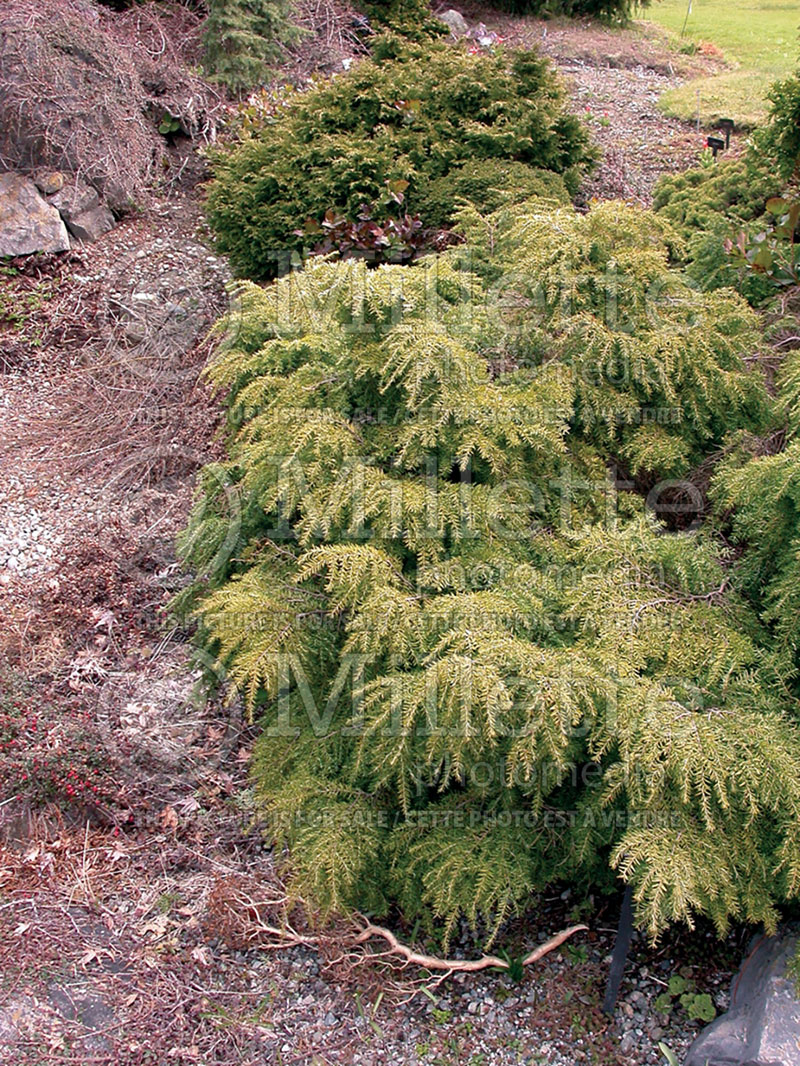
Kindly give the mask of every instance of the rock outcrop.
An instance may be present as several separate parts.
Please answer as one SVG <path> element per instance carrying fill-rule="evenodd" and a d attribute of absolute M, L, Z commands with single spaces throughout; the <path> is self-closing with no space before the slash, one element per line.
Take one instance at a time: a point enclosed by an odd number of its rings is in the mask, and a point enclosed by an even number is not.
<path fill-rule="evenodd" d="M 213 138 L 216 128 L 214 115 L 224 111 L 222 100 L 192 69 L 173 43 L 200 34 L 201 18 L 174 4 L 175 14 L 161 13 L 156 5 L 132 5 L 135 10 L 111 12 L 93 0 L 2 0 L 0 19 L 0 154 L 5 169 L 36 173 L 54 171 L 80 175 L 117 216 L 147 202 L 154 180 L 162 176 L 168 146 L 158 127 L 165 116 L 179 121 L 180 129 L 191 136 Z M 99 216 L 80 223 L 84 231 L 103 225 Z M 170 31 L 170 18 L 177 19 L 174 36 Z"/>
<path fill-rule="evenodd" d="M 42 5 L 37 9 L 21 0 L 12 0 L 3 6 L 3 45 L 0 49 L 0 154 L 8 167 L 20 170 L 52 169 L 81 174 L 102 192 L 104 199 L 120 212 L 144 195 L 158 156 L 159 138 L 156 129 L 145 117 L 146 98 L 133 60 L 99 26 L 88 19 L 84 8 L 74 4 Z"/>
<path fill-rule="evenodd" d="M 798 948 L 798 938 L 792 934 L 779 937 L 763 937 L 755 944 L 732 982 L 730 1009 L 704 1030 L 692 1045 L 685 1061 L 685 1066 L 796 1066 L 800 1061 L 800 1003 L 791 965 Z"/>
<path fill-rule="evenodd" d="M 439 20 L 445 24 L 450 30 L 452 36 L 457 39 L 466 36 L 469 30 L 469 26 L 463 15 L 455 9 L 450 9 L 445 11 L 438 16 Z"/>
<path fill-rule="evenodd" d="M 63 188 L 65 181 L 64 175 L 60 171 L 52 170 L 40 170 L 33 174 L 33 180 L 39 190 L 43 195 L 48 196 L 56 193 Z"/>
<path fill-rule="evenodd" d="M 14 172 L 0 175 L 0 256 L 15 256 L 43 252 L 60 252 L 70 248 L 69 235 L 81 243 L 93 242 L 115 226 L 114 215 L 100 200 L 97 190 L 73 176 L 50 170 L 33 174 L 33 178 Z"/>

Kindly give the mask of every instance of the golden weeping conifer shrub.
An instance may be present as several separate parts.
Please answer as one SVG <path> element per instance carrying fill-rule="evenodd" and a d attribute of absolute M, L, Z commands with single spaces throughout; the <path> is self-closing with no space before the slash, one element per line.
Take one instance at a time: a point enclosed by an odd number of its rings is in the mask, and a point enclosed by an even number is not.
<path fill-rule="evenodd" d="M 787 690 L 788 655 L 768 639 L 764 621 L 731 578 L 731 561 L 703 527 L 670 533 L 632 489 L 679 479 L 739 431 L 757 433 L 774 417 L 759 370 L 748 360 L 759 344 L 754 314 L 732 290 L 699 294 L 669 269 L 670 228 L 646 211 L 612 202 L 587 213 L 534 200 L 519 210 L 461 217 L 466 244 L 408 267 L 316 260 L 265 288 L 242 282 L 210 374 L 228 408 L 228 460 L 205 469 L 181 551 L 197 576 L 177 605 L 197 618 L 199 635 L 261 727 L 252 771 L 258 802 L 276 840 L 288 845 L 295 885 L 325 910 L 383 913 L 395 905 L 450 937 L 459 919 L 486 923 L 492 939 L 505 918 L 554 880 L 604 886 L 619 876 L 634 884 L 638 919 L 654 937 L 669 923 L 707 914 L 721 931 L 732 918 L 774 925 L 777 905 L 800 889 L 800 736 Z"/>

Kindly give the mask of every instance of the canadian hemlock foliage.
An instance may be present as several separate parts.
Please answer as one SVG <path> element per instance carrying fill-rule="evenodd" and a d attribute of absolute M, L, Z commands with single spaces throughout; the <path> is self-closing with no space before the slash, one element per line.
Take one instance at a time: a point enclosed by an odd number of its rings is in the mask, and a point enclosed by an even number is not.
<path fill-rule="evenodd" d="M 228 410 L 228 459 L 205 469 L 181 551 L 198 576 L 180 601 L 198 620 L 200 638 L 261 727 L 252 770 L 259 804 L 277 841 L 288 845 L 295 887 L 326 911 L 358 908 L 380 916 L 394 905 L 450 938 L 460 919 L 484 923 L 491 941 L 506 917 L 555 880 L 602 887 L 620 876 L 634 884 L 638 920 L 654 938 L 670 922 L 708 915 L 722 931 L 732 918 L 775 925 L 777 904 L 800 890 L 800 739 L 786 682 L 788 648 L 798 636 L 778 620 L 799 586 L 776 579 L 758 604 L 750 587 L 765 567 L 798 567 L 797 491 L 784 464 L 798 461 L 795 444 L 784 455 L 756 461 L 781 517 L 747 510 L 762 488 L 726 475 L 719 491 L 739 506 L 738 533 L 766 537 L 751 578 L 733 580 L 731 560 L 703 528 L 670 534 L 629 487 L 679 478 L 737 435 L 754 437 L 773 417 L 760 371 L 749 360 L 759 341 L 754 314 L 732 290 L 699 293 L 668 267 L 676 234 L 652 213 L 611 202 L 584 214 L 540 200 L 487 216 L 469 208 L 460 218 L 466 244 L 408 267 L 316 259 L 265 288 L 241 282 L 210 374 Z"/>
<path fill-rule="evenodd" d="M 785 657 L 784 673 L 795 697 L 800 696 L 800 354 L 795 350 L 785 359 L 778 378 L 777 417 L 785 433 L 785 447 L 771 454 L 763 454 L 763 440 L 743 434 L 714 479 L 713 490 L 719 512 L 729 515 L 730 532 L 734 542 L 747 547 L 736 569 L 736 580 L 742 594 L 759 614 L 769 632 L 775 650 Z"/>

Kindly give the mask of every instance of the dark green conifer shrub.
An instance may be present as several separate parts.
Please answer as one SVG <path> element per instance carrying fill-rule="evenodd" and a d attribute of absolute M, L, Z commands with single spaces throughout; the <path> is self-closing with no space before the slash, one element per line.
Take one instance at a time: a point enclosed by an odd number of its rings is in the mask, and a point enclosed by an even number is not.
<path fill-rule="evenodd" d="M 283 44 L 298 39 L 300 31 L 291 19 L 292 0 L 208 0 L 209 12 L 204 31 L 204 65 L 210 75 L 236 93 L 245 92 L 268 80 L 271 66 L 281 57 Z"/>
<path fill-rule="evenodd" d="M 513 162 L 562 175 L 570 192 L 575 190 L 581 170 L 594 159 L 581 123 L 564 111 L 562 91 L 548 62 L 534 53 L 472 55 L 461 49 L 437 43 L 422 47 L 385 37 L 372 59 L 301 95 L 247 139 L 213 153 L 214 178 L 209 187 L 207 212 L 219 246 L 238 274 L 260 279 L 274 276 L 289 253 L 302 251 L 303 240 L 294 233 L 310 219 L 320 223 L 327 210 L 354 220 L 362 204 L 378 203 L 390 182 L 408 181 L 402 213 L 419 214 L 424 226 L 431 223 L 417 207 L 427 196 L 438 223 L 451 219 L 456 209 L 456 193 L 448 199 L 444 178 L 452 172 L 469 185 L 464 169 L 486 160 Z"/>
<path fill-rule="evenodd" d="M 775 904 L 800 890 L 800 738 L 773 655 L 759 646 L 760 622 L 733 590 L 714 543 L 700 532 L 668 536 L 632 493 L 617 494 L 607 469 L 617 456 L 657 476 L 678 477 L 736 430 L 759 430 L 768 398 L 758 372 L 746 365 L 756 337 L 754 314 L 734 292 L 697 293 L 668 268 L 667 224 L 648 212 L 608 203 L 584 215 L 535 202 L 486 218 L 471 210 L 461 220 L 470 244 L 406 267 L 315 260 L 266 288 L 243 282 L 211 377 L 229 404 L 229 459 L 206 469 L 182 551 L 199 576 L 181 603 L 194 603 L 206 649 L 219 659 L 262 727 L 252 770 L 259 803 L 278 841 L 289 843 L 296 886 L 326 909 L 361 908 L 380 915 L 394 904 L 451 934 L 460 916 L 486 919 L 492 932 L 536 891 L 559 879 L 602 885 L 618 874 L 635 885 L 638 919 L 654 937 L 668 923 L 706 913 L 723 929 L 731 917 L 775 926 Z"/>
<path fill-rule="evenodd" d="M 367 16 L 374 27 L 383 28 L 414 41 L 419 41 L 445 35 L 447 30 L 443 23 L 433 17 L 429 3 L 425 0 L 359 0 L 357 5 L 360 12 Z"/>
<path fill-rule="evenodd" d="M 756 137 L 757 148 L 766 158 L 776 161 L 781 177 L 786 181 L 796 176 L 800 162 L 800 72 L 791 77 L 775 83 L 770 92 L 771 109 L 768 124 Z"/>
<path fill-rule="evenodd" d="M 735 570 L 737 586 L 758 611 L 772 636 L 776 648 L 786 658 L 785 675 L 791 679 L 795 693 L 800 697 L 800 353 L 794 350 L 781 367 L 778 416 L 787 428 L 785 447 L 776 454 L 764 454 L 764 441 L 757 438 L 745 438 L 716 476 L 713 488 L 719 509 L 730 514 L 732 540 L 746 548 Z"/>
<path fill-rule="evenodd" d="M 783 182 L 776 176 L 774 164 L 750 153 L 741 159 L 721 160 L 712 166 L 694 168 L 683 173 L 661 177 L 655 187 L 653 208 L 679 229 L 687 239 L 698 232 L 705 231 L 722 217 L 739 224 L 754 220 L 764 214 L 766 201 L 780 192 Z"/>
<path fill-rule="evenodd" d="M 754 307 L 767 303 L 777 290 L 796 283 L 796 264 L 794 227 L 796 194 L 786 183 L 796 176 L 800 157 L 800 75 L 775 83 L 770 94 L 772 106 L 767 126 L 756 132 L 744 157 L 660 179 L 655 191 L 654 208 L 680 228 L 687 242 L 686 269 L 696 283 L 706 289 L 735 285 Z M 793 220 L 788 229 L 783 218 L 776 223 L 776 209 L 767 210 L 767 201 L 787 197 L 787 218 Z"/>
<path fill-rule="evenodd" d="M 519 203 L 538 197 L 552 200 L 557 204 L 569 203 L 570 194 L 562 175 L 556 172 L 533 167 L 521 162 L 493 159 L 480 159 L 466 162 L 453 168 L 445 175 L 433 179 L 416 192 L 417 212 L 432 225 L 444 226 L 453 220 L 454 206 L 462 202 L 473 205 L 485 213 L 490 213 L 505 205 Z"/>

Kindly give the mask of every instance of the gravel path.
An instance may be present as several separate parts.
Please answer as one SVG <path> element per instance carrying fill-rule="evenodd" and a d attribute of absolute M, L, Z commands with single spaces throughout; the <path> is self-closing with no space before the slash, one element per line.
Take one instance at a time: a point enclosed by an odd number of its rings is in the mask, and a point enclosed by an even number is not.
<path fill-rule="evenodd" d="M 654 186 L 660 175 L 681 170 L 695 163 L 705 144 L 706 134 L 697 132 L 690 124 L 665 117 L 656 105 L 661 94 L 684 83 L 689 78 L 717 69 L 720 60 L 703 56 L 686 56 L 672 48 L 664 31 L 649 23 L 634 23 L 630 28 L 612 28 L 588 21 L 540 20 L 510 15 L 487 9 L 478 3 L 467 3 L 462 7 L 471 26 L 483 24 L 510 46 L 535 47 L 550 57 L 563 76 L 569 90 L 572 110 L 588 125 L 603 154 L 599 166 L 583 187 L 583 198 L 621 198 L 650 205 Z"/>
<path fill-rule="evenodd" d="M 705 143 L 705 135 L 699 135 L 684 123 L 665 118 L 657 108 L 657 101 L 665 90 L 680 82 L 676 79 L 641 66 L 630 69 L 601 68 L 581 62 L 565 61 L 558 64 L 570 85 L 574 111 L 584 119 L 602 150 L 602 156 L 597 170 L 584 185 L 583 193 L 586 198 L 635 200 L 647 206 L 651 205 L 654 186 L 661 175 L 682 170 L 695 163 Z"/>
<path fill-rule="evenodd" d="M 137 400 L 143 407 L 167 393 L 176 406 L 196 380 L 203 361 L 185 360 L 224 306 L 224 284 L 229 276 L 226 264 L 207 249 L 196 199 L 182 196 L 160 204 L 147 218 L 125 222 L 95 244 L 82 248 L 79 259 L 61 273 L 57 298 L 48 308 L 50 334 L 57 333 L 60 319 L 77 306 L 92 320 L 94 332 L 79 351 L 69 344 L 43 348 L 20 367 L 0 376 L 0 526 L 0 582 L 8 586 L 23 577 L 32 577 L 57 567 L 61 547 L 69 535 L 138 508 L 145 486 L 130 477 L 122 485 L 113 464 L 124 451 L 127 463 L 160 447 L 185 454 L 188 467 L 196 468 L 208 441 L 188 439 L 158 423 L 159 413 L 147 420 L 125 407 L 138 386 Z M 80 413 L 84 395 L 98 406 Z M 149 513 L 140 517 L 151 522 L 159 517 Z M 95 454 L 83 454 L 84 440 Z M 114 408 L 119 421 L 115 423 L 108 408 Z M 127 428 L 123 416 L 138 423 Z M 185 510 L 173 517 L 179 523 Z"/>

